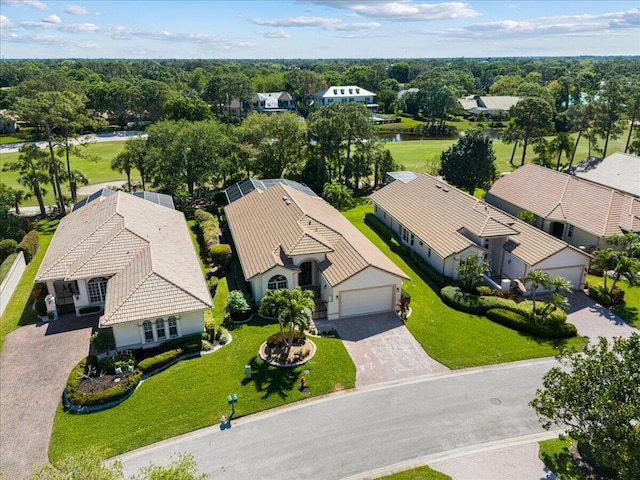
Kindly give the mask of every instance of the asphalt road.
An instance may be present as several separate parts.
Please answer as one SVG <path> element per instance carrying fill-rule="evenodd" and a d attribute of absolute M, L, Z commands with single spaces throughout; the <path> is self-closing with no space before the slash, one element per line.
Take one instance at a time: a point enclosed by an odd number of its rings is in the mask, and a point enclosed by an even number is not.
<path fill-rule="evenodd" d="M 509 444 L 510 440 L 544 432 L 529 404 L 545 373 L 556 361 L 549 358 L 460 371 L 449 375 L 333 395 L 233 421 L 231 428 L 223 430 L 216 426 L 194 432 L 119 456 L 127 473 L 132 474 L 149 463 L 167 464 L 172 454 L 188 451 L 195 456 L 199 469 L 217 479 L 327 479 L 357 478 L 390 465 L 420 463 L 431 458 L 442 458 L 449 452 L 478 448 L 491 443 Z M 236 405 L 236 412 L 242 414 L 242 397 Z"/>

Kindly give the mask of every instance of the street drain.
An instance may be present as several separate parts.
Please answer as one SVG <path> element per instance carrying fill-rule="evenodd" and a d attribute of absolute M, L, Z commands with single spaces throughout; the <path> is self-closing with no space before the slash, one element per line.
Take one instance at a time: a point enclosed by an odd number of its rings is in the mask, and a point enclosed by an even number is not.
<path fill-rule="evenodd" d="M 492 398 L 491 397 L 490 402 L 495 405 L 499 405 L 501 404 L 501 400 L 497 398 Z"/>

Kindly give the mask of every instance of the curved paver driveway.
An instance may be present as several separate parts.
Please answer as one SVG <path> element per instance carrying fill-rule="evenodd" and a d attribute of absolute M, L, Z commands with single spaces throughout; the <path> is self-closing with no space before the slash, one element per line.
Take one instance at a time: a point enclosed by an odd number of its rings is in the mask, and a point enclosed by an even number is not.
<path fill-rule="evenodd" d="M 92 330 L 97 324 L 97 317 L 76 318 L 71 316 L 63 316 L 60 320 L 49 323 L 39 323 L 22 327 L 7 335 L 0 357 L 0 478 L 15 480 L 23 479 L 31 475 L 34 467 L 48 462 L 48 449 L 55 413 L 70 370 L 81 359 L 88 354 L 89 340 Z"/>
<path fill-rule="evenodd" d="M 592 342 L 597 341 L 598 337 L 604 337 L 610 340 L 617 336 L 628 337 L 634 332 L 638 333 L 638 329 L 630 325 L 606 308 L 601 306 L 588 296 L 581 292 L 575 292 L 569 296 L 569 300 L 571 307 L 568 314 L 568 322 L 574 324 L 578 331 L 579 335 L 589 337 Z"/>

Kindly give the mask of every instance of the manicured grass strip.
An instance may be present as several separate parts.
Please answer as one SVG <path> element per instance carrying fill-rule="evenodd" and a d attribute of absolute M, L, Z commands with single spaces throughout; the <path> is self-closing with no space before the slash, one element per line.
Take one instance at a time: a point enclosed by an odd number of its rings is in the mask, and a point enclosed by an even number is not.
<path fill-rule="evenodd" d="M 436 360 L 453 369 L 507 362 L 556 355 L 561 348 L 582 348 L 585 342 L 584 338 L 580 337 L 559 340 L 536 337 L 517 332 L 492 322 L 486 318 L 457 311 L 445 305 L 440 299 L 438 293 L 428 284 L 374 232 L 364 222 L 364 214 L 374 211 L 371 205 L 362 205 L 343 213 L 346 217 L 386 255 L 412 279 L 402 287 L 412 295 L 411 305 L 412 314 L 406 323 L 407 327 L 428 354 Z"/>
<path fill-rule="evenodd" d="M 6 335 L 20 326 L 26 325 L 37 321 L 37 315 L 31 308 L 31 299 L 30 295 L 33 288 L 33 283 L 35 276 L 53 236 L 59 220 L 43 220 L 34 224 L 34 229 L 39 232 L 40 247 L 36 255 L 30 264 L 28 264 L 15 292 L 5 310 L 0 321 L 0 352 L 3 346 Z"/>
<path fill-rule="evenodd" d="M 72 155 L 70 161 L 72 169 L 77 169 L 84 173 L 89 180 L 90 184 L 94 184 L 108 182 L 125 179 L 126 175 L 111 169 L 110 164 L 112 159 L 125 148 L 126 141 L 116 141 L 112 142 L 107 142 L 93 143 L 82 149 L 83 154 L 98 157 L 96 162 L 76 157 Z M 11 187 L 25 190 L 26 188 L 17 183 L 18 172 L 2 172 L 2 182 Z M 5 163 L 16 161 L 19 155 L 18 152 L 0 154 L 0 172 Z M 44 197 L 45 205 L 55 205 L 55 202 L 52 190 L 49 185 L 46 189 L 47 193 Z M 21 206 L 37 206 L 37 200 L 33 197 L 22 202 Z M 64 196 L 70 197 L 68 182 L 63 182 L 62 187 Z M 140 181 L 139 173 L 135 168 L 132 172 L 132 181 Z"/>
<path fill-rule="evenodd" d="M 628 282 L 624 279 L 617 282 L 616 286 L 622 289 L 626 293 L 623 304 L 613 305 L 610 309 L 611 311 L 630 324 L 636 327 L 640 327 L 640 285 L 636 285 L 630 286 Z M 604 285 L 604 278 L 593 275 L 588 275 L 588 282 L 590 286 Z M 607 281 L 607 286 L 609 289 L 614 280 L 610 278 Z"/>
<path fill-rule="evenodd" d="M 427 466 L 424 466 L 382 477 L 379 477 L 379 480 L 452 480 L 452 477 L 432 469 Z"/>
<path fill-rule="evenodd" d="M 539 457 L 550 470 L 561 480 L 584 480 L 584 477 L 580 474 L 573 461 L 569 452 L 569 448 L 573 447 L 574 441 L 568 437 L 564 439 L 553 439 L 539 442 L 540 448 L 539 453 Z"/>
<path fill-rule="evenodd" d="M 235 409 L 238 417 L 308 398 L 298 390 L 299 378 L 306 369 L 310 372 L 304 374 L 313 396 L 320 395 L 343 389 L 353 388 L 355 384 L 355 368 L 340 339 L 326 338 L 313 339 L 317 346 L 316 356 L 303 366 L 293 369 L 268 367 L 256 358 L 259 347 L 268 336 L 278 331 L 277 323 L 255 317 L 249 324 L 239 326 L 232 331 L 233 342 L 213 353 L 194 359 L 180 362 L 167 370 L 146 380 L 130 398 L 115 408 L 86 415 L 65 413 L 60 405 L 56 415 L 50 446 L 50 459 L 54 462 L 64 454 L 76 452 L 81 445 L 94 445 L 111 455 L 115 455 L 184 433 L 219 423 L 222 414 L 229 415 L 230 410 L 225 397 L 235 392 L 239 399 Z M 252 365 L 253 378 L 245 381 L 244 369 L 247 364 Z"/>

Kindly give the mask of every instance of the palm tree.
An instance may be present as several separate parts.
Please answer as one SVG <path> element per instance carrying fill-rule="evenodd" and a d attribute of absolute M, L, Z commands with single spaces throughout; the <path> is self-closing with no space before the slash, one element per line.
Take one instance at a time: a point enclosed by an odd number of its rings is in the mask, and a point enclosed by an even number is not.
<path fill-rule="evenodd" d="M 621 278 L 626 278 L 630 285 L 634 284 L 636 279 L 636 275 L 640 269 L 640 261 L 634 258 L 630 258 L 622 252 L 616 252 L 615 259 L 616 257 L 616 263 L 613 269 L 613 281 L 609 293 L 612 294 L 616 284 Z"/>
<path fill-rule="evenodd" d="M 531 292 L 533 307 L 533 311 L 534 317 L 536 314 L 536 291 L 538 287 L 549 288 L 551 276 L 546 272 L 538 270 L 532 270 L 524 276 L 522 280 L 525 284 L 529 282 L 531 283 Z"/>
<path fill-rule="evenodd" d="M 606 250 L 599 250 L 595 252 L 594 256 L 593 263 L 598 269 L 603 271 L 604 281 L 604 288 L 605 292 L 608 292 L 607 285 L 607 280 L 608 276 L 607 272 L 614 269 L 616 265 L 617 261 L 616 257 L 618 252 L 613 251 L 608 249 Z"/>
<path fill-rule="evenodd" d="M 120 173 L 125 173 L 127 177 L 128 192 L 132 192 L 131 178 L 132 160 L 131 155 L 126 149 L 113 158 L 111 162 L 111 168 L 118 171 Z"/>
<path fill-rule="evenodd" d="M 562 154 L 564 152 L 566 159 L 572 158 L 573 154 L 574 145 L 571 138 L 567 132 L 559 132 L 556 136 L 556 138 L 551 141 L 551 148 L 557 155 L 556 166 L 556 170 L 560 170 L 561 163 L 560 162 Z"/>
<path fill-rule="evenodd" d="M 22 185 L 26 186 L 32 190 L 38 202 L 41 215 L 44 217 L 46 213 L 43 196 L 44 197 L 45 192 L 41 185 L 49 180 L 46 173 L 48 166 L 48 158 L 46 152 L 42 150 L 34 144 L 25 144 L 19 150 L 20 154 L 17 161 L 8 163 L 3 166 L 3 171 L 14 171 L 19 172 L 18 182 Z"/>

